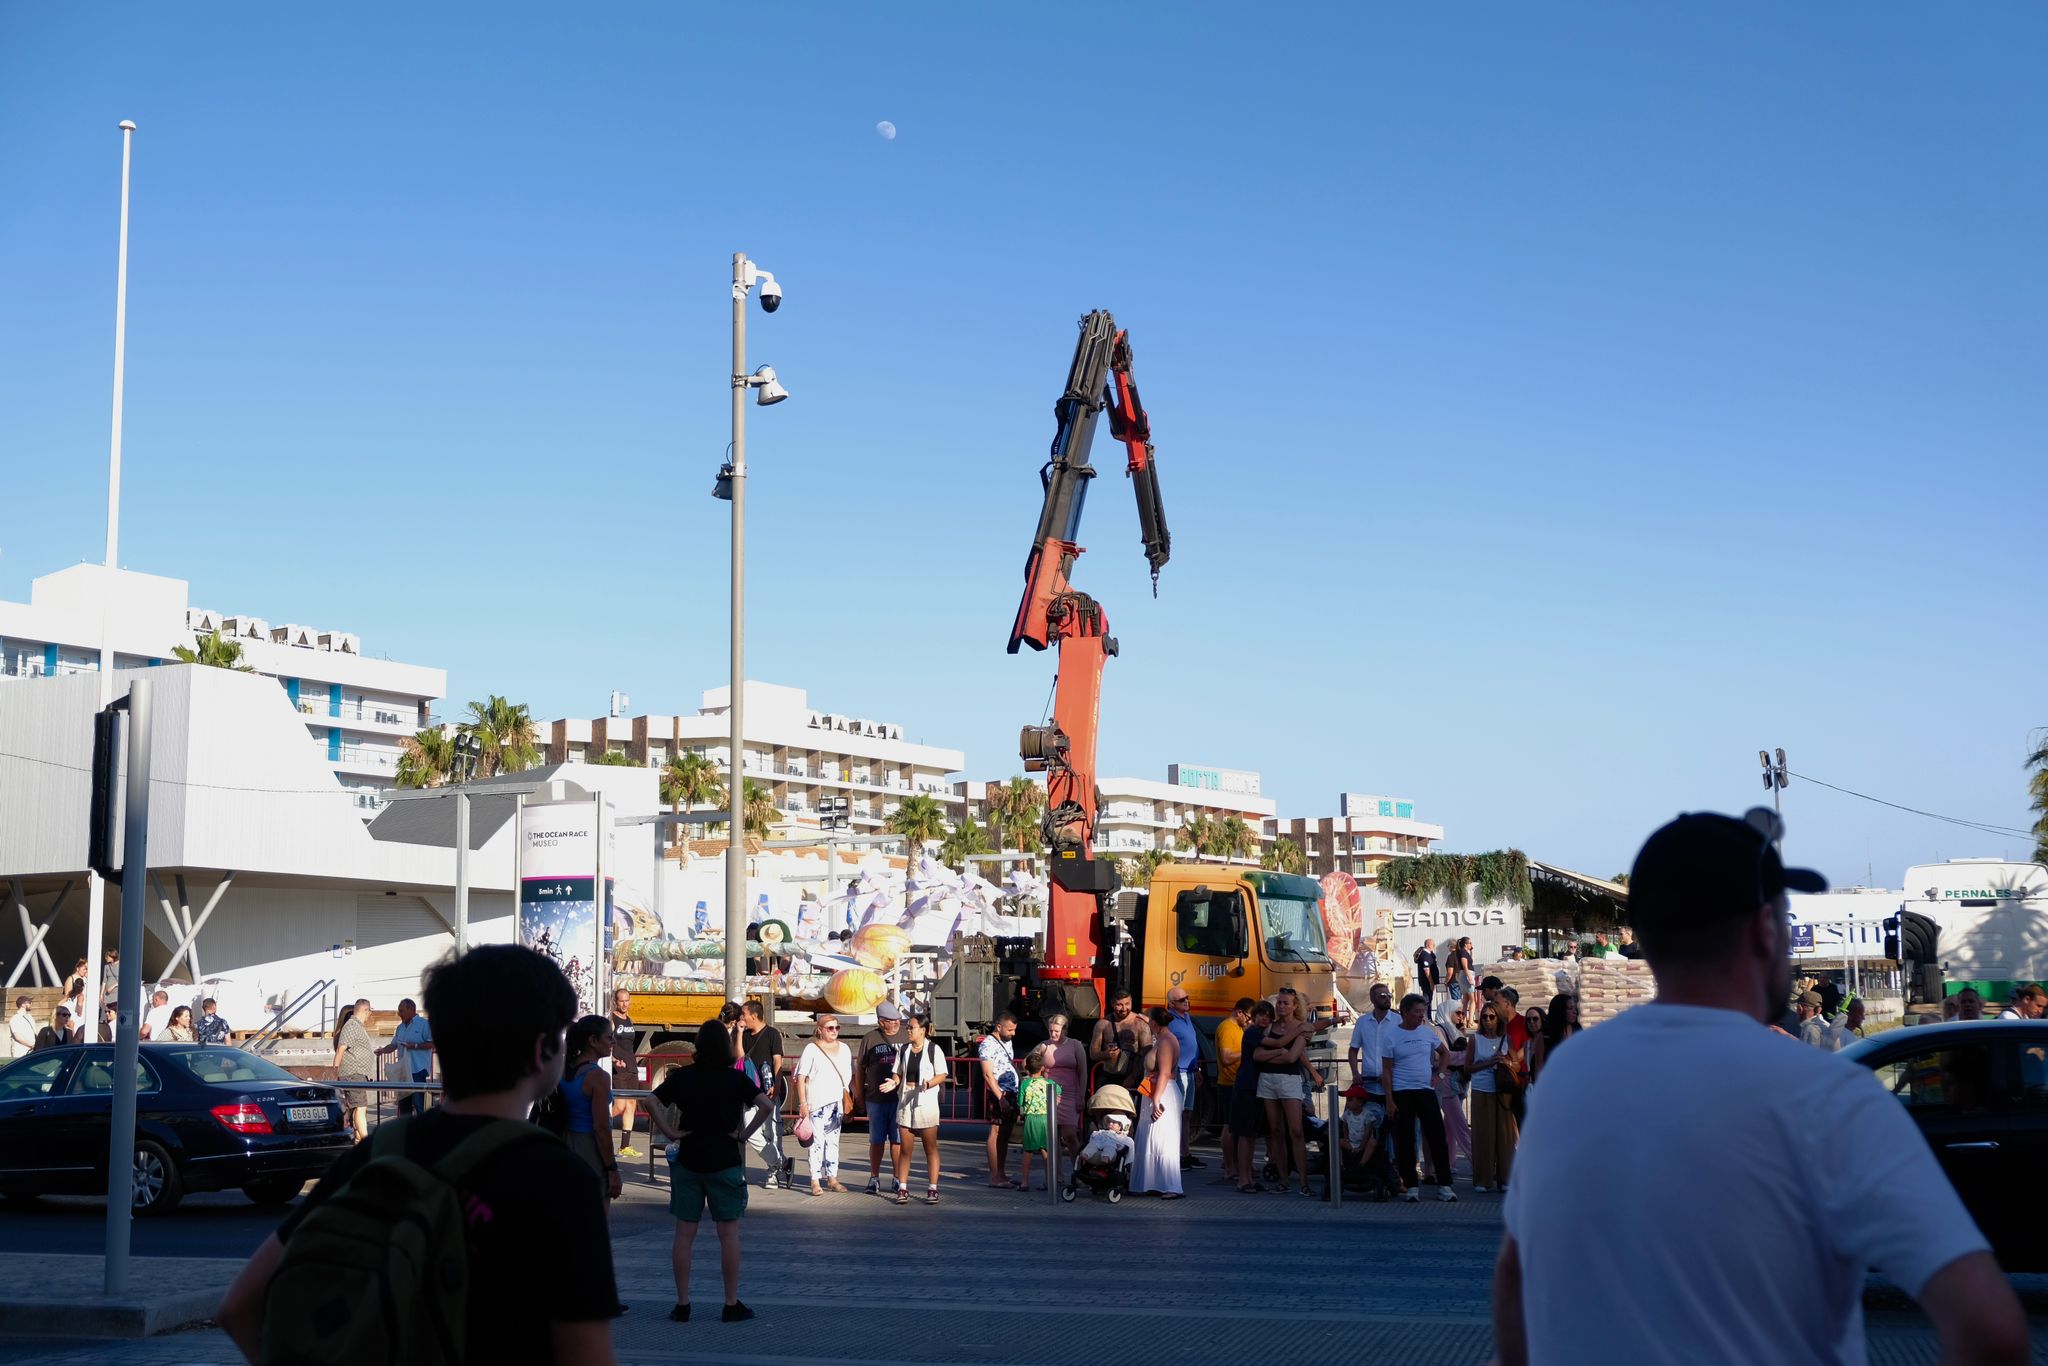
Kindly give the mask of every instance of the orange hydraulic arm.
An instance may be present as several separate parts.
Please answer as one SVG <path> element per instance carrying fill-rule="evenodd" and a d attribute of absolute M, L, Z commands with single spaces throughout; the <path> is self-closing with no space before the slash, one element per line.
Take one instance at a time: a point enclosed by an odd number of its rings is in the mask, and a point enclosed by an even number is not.
<path fill-rule="evenodd" d="M 1094 977 L 1101 971 L 1101 902 L 1119 886 L 1115 866 L 1093 858 L 1101 674 L 1105 660 L 1119 652 L 1100 604 L 1072 587 L 1069 574 L 1083 548 L 1076 541 L 1088 484 L 1097 474 L 1088 460 L 1097 419 L 1107 408 L 1114 437 L 1125 444 L 1137 499 L 1145 554 L 1155 582 L 1170 553 L 1149 426 L 1133 380 L 1129 339 L 1106 310 L 1085 315 L 1065 393 L 1055 405 L 1057 429 L 1041 478 L 1045 500 L 1025 569 L 1025 589 L 1007 649 L 1059 647 L 1059 664 L 1052 724 L 1023 728 L 1019 747 L 1026 771 L 1046 773 L 1047 788 L 1043 832 L 1053 872 L 1044 976 L 1066 981 Z"/>

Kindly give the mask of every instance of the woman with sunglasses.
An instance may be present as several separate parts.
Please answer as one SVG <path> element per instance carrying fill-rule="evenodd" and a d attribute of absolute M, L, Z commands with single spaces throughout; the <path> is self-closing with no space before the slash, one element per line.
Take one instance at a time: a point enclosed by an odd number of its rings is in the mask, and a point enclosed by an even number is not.
<path fill-rule="evenodd" d="M 847 1190 L 837 1178 L 840 1139 L 845 1117 L 844 1102 L 851 1085 L 853 1062 L 850 1047 L 840 1040 L 840 1023 L 834 1015 L 817 1016 L 815 1038 L 805 1046 L 794 1073 L 799 1113 L 810 1125 L 809 1165 L 811 1170 L 810 1193 L 815 1197 L 829 1190 L 841 1194 Z"/>
<path fill-rule="evenodd" d="M 1504 1074 L 1518 1069 L 1519 1057 L 1507 1035 L 1499 1007 L 1489 1001 L 1480 1011 L 1478 1032 L 1471 1038 L 1462 1069 L 1470 1080 L 1471 1124 L 1473 1139 L 1473 1179 L 1475 1192 L 1506 1191 L 1518 1132 L 1511 1105 L 1514 1082 Z"/>

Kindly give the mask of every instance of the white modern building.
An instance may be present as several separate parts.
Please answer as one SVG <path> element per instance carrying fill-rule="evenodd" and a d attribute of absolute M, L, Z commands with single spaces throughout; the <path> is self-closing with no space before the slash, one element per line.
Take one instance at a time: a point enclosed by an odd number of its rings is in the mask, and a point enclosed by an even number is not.
<path fill-rule="evenodd" d="M 1348 792 L 1340 794 L 1337 817 L 1295 818 L 1270 823 L 1269 838 L 1289 838 L 1303 851 L 1309 873 L 1317 876 L 1338 871 L 1348 873 L 1362 883 L 1375 883 L 1380 868 L 1391 859 L 1428 853 L 1444 838 L 1444 826 L 1415 819 L 1412 799 Z"/>
<path fill-rule="evenodd" d="M 83 563 L 32 581 L 29 603 L 0 602 L 0 681 L 37 680 L 98 671 L 102 640 L 111 644 L 116 669 L 150 667 L 175 662 L 175 647 L 194 648 L 199 637 L 216 632 L 241 644 L 243 664 L 280 685 L 299 717 L 308 746 L 335 776 L 362 818 L 375 814 L 378 791 L 393 784 L 403 739 L 430 723 L 433 706 L 447 692 L 444 670 L 364 657 L 360 638 L 351 633 L 245 616 L 227 616 L 190 606 L 186 581 Z"/>
<path fill-rule="evenodd" d="M 453 944 L 455 870 L 452 801 L 393 804 L 370 827 L 321 748 L 305 742 L 303 718 L 273 679 L 210 667 L 172 664 L 117 672 L 113 690 L 118 698 L 139 678 L 149 679 L 152 696 L 152 759 L 143 969 L 146 979 L 215 983 L 231 1024 L 250 1028 L 255 1016 L 321 983 L 344 996 L 369 995 L 382 1007 L 417 991 L 419 970 Z M 8 903 L 0 943 L 12 986 L 38 983 L 85 951 L 87 833 L 98 678 L 89 670 L 0 689 L 0 884 Z M 475 943 L 511 938 L 513 850 L 510 797 L 476 800 L 472 815 L 470 936 Z M 109 888 L 107 945 L 114 945 L 123 889 Z"/>
<path fill-rule="evenodd" d="M 845 799 L 852 829 L 874 834 L 908 795 L 927 795 L 946 807 L 949 821 L 957 821 L 965 812 L 965 798 L 955 791 L 950 777 L 964 767 L 963 751 L 905 740 L 902 725 L 818 710 L 804 689 L 747 681 L 743 773 L 770 790 L 772 803 L 794 823 L 809 823 L 823 799 Z M 539 726 L 546 761 L 553 763 L 595 762 L 606 753 L 625 755 L 636 765 L 657 768 L 686 752 L 704 756 L 722 768 L 729 766 L 729 687 L 706 690 L 695 714 L 554 720 Z"/>

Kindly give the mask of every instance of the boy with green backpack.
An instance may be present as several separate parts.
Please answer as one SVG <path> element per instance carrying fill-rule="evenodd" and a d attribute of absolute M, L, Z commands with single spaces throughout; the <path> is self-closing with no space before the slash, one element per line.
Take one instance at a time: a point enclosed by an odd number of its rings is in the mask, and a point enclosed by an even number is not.
<path fill-rule="evenodd" d="M 594 1175 L 566 1146 L 526 1120 L 531 1105 L 560 1082 L 564 1031 L 575 1015 L 576 998 L 559 968 L 537 953 L 517 945 L 489 945 L 430 969 L 423 994 L 443 1072 L 443 1106 L 385 1125 L 341 1159 L 243 1269 L 217 1312 L 217 1320 L 255 1366 L 522 1364 L 615 1362 L 609 1322 L 619 1308 L 608 1233 Z"/>

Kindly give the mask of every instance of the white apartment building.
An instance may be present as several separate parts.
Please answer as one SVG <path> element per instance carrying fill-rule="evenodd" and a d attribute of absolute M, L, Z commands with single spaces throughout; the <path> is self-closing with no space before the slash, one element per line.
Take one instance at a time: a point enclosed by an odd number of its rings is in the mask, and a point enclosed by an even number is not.
<path fill-rule="evenodd" d="M 1409 799 L 1348 792 L 1340 795 L 1338 816 L 1318 818 L 1295 818 L 1270 823 L 1269 838 L 1289 837 L 1303 852 L 1309 873 L 1318 876 L 1335 871 L 1347 872 L 1362 883 L 1375 883 L 1380 868 L 1393 858 L 1427 853 L 1444 838 L 1444 827 L 1414 819 L 1414 803 Z"/>
<path fill-rule="evenodd" d="M 904 740 L 902 726 L 816 709 L 804 689 L 747 681 L 743 773 L 769 788 L 772 802 L 794 824 L 813 823 L 820 799 L 845 799 L 851 826 L 857 833 L 876 833 L 907 796 L 922 793 L 942 803 L 951 822 L 965 814 L 965 800 L 950 780 L 964 765 L 963 751 Z M 729 687 L 705 690 L 699 710 L 691 715 L 650 715 L 554 720 L 539 727 L 547 763 L 594 762 L 606 752 L 624 754 L 640 766 L 661 767 L 674 755 L 695 752 L 725 769 L 729 763 Z"/>
<path fill-rule="evenodd" d="M 83 563 L 33 580 L 29 603 L 0 602 L 0 680 L 20 681 L 98 671 L 102 639 L 111 645 L 116 669 L 149 667 L 175 661 L 175 646 L 195 647 L 198 637 L 217 631 L 242 645 L 242 661 L 258 674 L 277 680 L 305 724 L 308 738 L 365 820 L 377 810 L 379 789 L 392 786 L 403 739 L 430 723 L 433 704 L 447 692 L 445 670 L 363 657 L 360 637 L 350 633 L 191 608 L 186 581 Z"/>
<path fill-rule="evenodd" d="M 1196 855 L 1180 846 L 1182 828 L 1197 815 L 1219 822 L 1234 816 L 1244 821 L 1257 843 L 1250 856 L 1256 862 L 1272 839 L 1268 827 L 1275 819 L 1276 803 L 1259 794 L 1259 773 L 1172 763 L 1165 782 L 1133 777 L 1103 777 L 1096 783 L 1101 796 L 1094 846 L 1097 856 L 1122 859 L 1151 849 L 1166 850 L 1187 861 L 1225 862 L 1220 855 Z M 998 783 L 958 783 L 955 789 L 973 818 L 986 824 L 988 788 Z"/>

